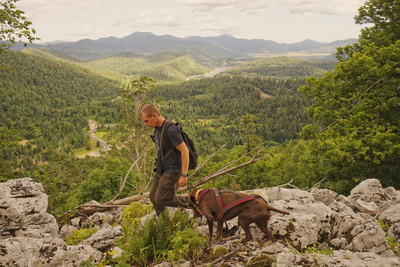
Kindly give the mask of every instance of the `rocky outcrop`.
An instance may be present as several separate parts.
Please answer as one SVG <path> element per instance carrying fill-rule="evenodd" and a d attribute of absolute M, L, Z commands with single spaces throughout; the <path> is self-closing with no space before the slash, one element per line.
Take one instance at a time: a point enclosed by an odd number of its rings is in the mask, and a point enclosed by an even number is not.
<path fill-rule="evenodd" d="M 102 256 L 101 252 L 92 247 L 87 245 L 67 246 L 64 240 L 59 237 L 59 228 L 55 218 L 46 212 L 48 201 L 47 195 L 43 193 L 43 188 L 41 184 L 33 182 L 31 178 L 23 178 L 8 181 L 4 183 L 0 183 L 0 266 L 77 266 L 91 257 L 96 261 L 100 261 Z"/>
<path fill-rule="evenodd" d="M 223 247 L 229 252 L 240 251 L 216 264 L 221 265 L 223 261 L 226 266 L 243 266 L 256 262 L 264 262 L 265 266 L 269 266 L 266 261 L 281 266 L 400 266 L 400 261 L 398 248 L 391 248 L 387 241 L 388 237 L 400 241 L 400 192 L 391 187 L 383 188 L 377 179 L 368 179 L 356 186 L 347 197 L 325 189 L 313 189 L 309 192 L 297 189 L 275 188 L 251 190 L 251 193 L 259 194 L 271 205 L 277 208 L 289 211 L 290 215 L 273 213 L 269 224 L 272 234 L 283 242 L 271 244 L 255 226 L 251 230 L 255 239 L 243 245 L 239 239 L 245 234 L 237 225 L 237 218 L 228 222 L 224 241 L 210 246 L 211 251 Z M 116 226 L 120 221 L 120 209 L 105 213 L 96 213 L 88 217 L 76 218 L 59 230 L 55 218 L 46 212 L 47 204 L 47 197 L 43 192 L 42 186 L 28 178 L 23 178 L 0 183 L 0 266 L 77 266 L 91 258 L 96 265 L 111 250 L 121 253 L 121 249 L 115 246 L 116 241 L 122 234 L 121 226 Z M 100 230 L 76 246 L 67 246 L 64 239 L 75 230 L 87 224 L 97 224 Z M 194 227 L 205 235 L 209 233 L 206 218 L 197 218 Z M 180 263 L 180 266 L 193 266 L 193 262 Z M 155 214 L 150 214 L 140 220 L 143 222 Z M 163 263 L 158 266 L 173 266 L 173 263 Z M 328 250 L 331 253 L 321 253 Z"/>

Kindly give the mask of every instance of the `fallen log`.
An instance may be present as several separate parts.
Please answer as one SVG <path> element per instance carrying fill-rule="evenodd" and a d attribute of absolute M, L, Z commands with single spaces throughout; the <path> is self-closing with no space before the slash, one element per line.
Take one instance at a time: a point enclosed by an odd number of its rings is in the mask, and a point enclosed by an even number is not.
<path fill-rule="evenodd" d="M 125 207 L 131 203 L 134 202 L 149 198 L 149 192 L 144 193 L 117 200 L 111 200 L 101 204 L 94 204 L 90 202 L 86 204 L 80 205 L 66 212 L 56 219 L 59 222 L 69 220 L 75 217 L 82 215 L 89 216 L 97 212 L 101 212 L 117 208 Z M 255 163 L 260 160 L 261 160 L 266 158 L 270 156 L 257 157 L 263 148 L 257 147 L 236 160 L 230 162 L 211 174 L 207 175 L 191 185 L 183 187 L 177 189 L 177 192 L 189 191 L 198 187 L 211 180 L 228 173 L 233 171 Z M 190 179 L 201 167 L 219 152 L 222 148 L 222 147 L 202 164 L 197 168 L 189 178 Z M 247 161 L 235 166 L 231 166 L 253 153 L 255 155 Z"/>

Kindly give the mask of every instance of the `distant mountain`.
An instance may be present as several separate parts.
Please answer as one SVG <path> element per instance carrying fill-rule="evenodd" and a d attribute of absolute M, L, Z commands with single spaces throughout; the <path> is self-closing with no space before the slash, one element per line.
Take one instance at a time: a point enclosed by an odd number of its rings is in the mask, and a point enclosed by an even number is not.
<path fill-rule="evenodd" d="M 71 57 L 76 57 L 80 59 L 89 61 L 101 59 L 122 52 L 128 52 L 147 55 L 159 54 L 165 52 L 175 52 L 187 54 L 200 62 L 205 62 L 224 59 L 225 58 L 262 58 L 279 55 L 288 55 L 292 53 L 296 53 L 300 56 L 324 55 L 327 56 L 336 52 L 337 47 L 347 45 L 358 41 L 355 39 L 348 39 L 341 41 L 336 41 L 329 43 L 325 43 L 308 40 L 292 44 L 278 43 L 270 40 L 254 39 L 250 40 L 246 39 L 239 39 L 229 35 L 224 35 L 213 37 L 200 37 L 196 36 L 180 38 L 169 35 L 158 36 L 151 33 L 136 32 L 132 34 L 122 38 L 111 37 L 103 38 L 97 40 L 83 39 L 76 42 L 63 42 L 51 43 L 39 46 L 44 49 L 60 51 L 71 54 Z"/>

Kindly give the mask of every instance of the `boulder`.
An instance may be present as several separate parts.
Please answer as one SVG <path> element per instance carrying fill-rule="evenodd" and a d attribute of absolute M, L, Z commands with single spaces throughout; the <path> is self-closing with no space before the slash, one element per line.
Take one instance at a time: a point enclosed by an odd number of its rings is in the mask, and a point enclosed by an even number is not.
<path fill-rule="evenodd" d="M 277 200 L 282 200 L 288 202 L 292 200 L 297 202 L 303 204 L 311 203 L 315 201 L 313 195 L 310 193 L 303 190 L 297 189 L 289 189 L 277 187 L 273 187 L 268 190 L 268 196 L 269 202 L 273 202 Z"/>
<path fill-rule="evenodd" d="M 70 225 L 64 225 L 61 229 L 59 233 L 60 238 L 64 239 L 65 241 L 66 239 L 66 238 L 76 230 L 78 230 L 78 228 L 74 226 Z"/>
<path fill-rule="evenodd" d="M 400 203 L 392 205 L 391 205 L 381 213 L 380 214 L 378 217 L 378 219 L 380 219 L 389 223 L 389 224 L 400 223 Z"/>
<path fill-rule="evenodd" d="M 337 195 L 337 193 L 327 189 L 312 188 L 311 193 L 316 201 L 318 201 L 322 202 L 326 205 L 328 206 L 334 202 Z"/>
<path fill-rule="evenodd" d="M 344 266 L 348 267 L 359 266 L 370 266 L 391 267 L 400 266 L 400 260 L 397 258 L 387 258 L 378 256 L 373 253 L 362 253 L 358 252 L 354 253 L 346 250 L 340 250 L 334 251 L 331 255 L 327 255 L 316 253 L 306 253 L 302 254 L 286 253 L 282 253 L 278 254 L 276 261 L 277 266 Z"/>
<path fill-rule="evenodd" d="M 365 202 L 373 202 L 377 204 L 378 205 L 385 201 L 390 200 L 385 196 L 385 191 L 382 186 L 378 179 L 366 179 L 360 183 L 354 188 L 351 191 L 349 197 L 348 197 L 350 201 L 354 202 L 358 200 L 361 200 Z"/>
<path fill-rule="evenodd" d="M 92 258 L 94 262 L 100 262 L 102 256 L 101 252 L 89 246 L 80 245 L 76 246 L 67 246 L 63 240 L 58 238 L 40 238 L 14 237 L 1 240 L 0 247 L 0 260 L 1 266 L 18 266 L 22 267 L 27 266 L 78 266 L 82 263 Z"/>
<path fill-rule="evenodd" d="M 395 256 L 393 252 L 388 244 L 386 240 L 386 235 L 377 221 L 371 219 L 366 221 L 362 224 L 356 225 L 350 233 L 351 237 L 353 237 L 351 244 L 353 251 L 358 252 L 372 252 L 379 255 L 386 257 L 393 257 Z"/>
<path fill-rule="evenodd" d="M 400 235 L 400 192 L 391 187 L 384 189 L 377 179 L 368 179 L 356 186 L 347 197 L 325 189 L 313 189 L 309 192 L 297 189 L 274 188 L 251 190 L 247 192 L 260 195 L 272 206 L 279 209 L 289 211 L 290 215 L 271 212 L 269 227 L 272 233 L 281 243 L 266 242 L 264 234 L 253 224 L 249 227 L 255 239 L 243 245 L 239 241 L 243 233 L 236 218 L 224 223 L 223 234 L 224 239 L 219 243 L 211 246 L 224 247 L 228 253 L 239 248 L 238 252 L 223 261 L 226 266 L 245 266 L 264 259 L 275 263 L 279 266 L 400 266 L 398 251 L 393 252 L 386 239 L 391 237 L 399 241 Z M 23 178 L 0 183 L 0 266 L 78 266 L 82 264 L 97 264 L 111 252 L 113 258 L 123 254 L 122 250 L 116 246 L 116 239 L 122 235 L 122 226 L 116 226 L 120 220 L 121 209 L 116 209 L 111 212 L 98 212 L 88 217 L 74 218 L 58 232 L 58 227 L 54 217 L 46 212 L 47 206 L 47 197 L 43 192 L 43 187 L 29 178 Z M 97 225 L 100 230 L 76 246 L 67 246 L 63 240 L 74 231 L 88 225 Z M 195 219 L 194 227 L 203 235 L 208 235 L 207 219 L 203 216 Z M 191 262 L 178 262 L 174 263 L 164 262 L 157 266 L 189 266 Z M 155 216 L 155 212 L 140 218 L 142 224 Z M 379 225 L 378 218 L 390 227 L 387 233 Z M 332 255 L 326 255 L 319 250 L 334 248 Z M 177 208 L 168 208 L 172 217 Z M 392 247 L 395 241 L 391 239 Z M 296 249 L 299 253 L 294 254 Z"/>
<path fill-rule="evenodd" d="M 399 241 L 400 241 L 400 222 L 398 223 L 394 223 L 390 228 L 388 231 L 388 236 L 392 237 Z"/>
<path fill-rule="evenodd" d="M 365 219 L 359 214 L 354 213 L 354 211 L 341 202 L 335 202 L 330 206 L 335 213 L 333 214 L 331 222 L 330 221 L 332 232 L 332 238 L 345 238 L 350 240 L 350 234 L 353 229 L 358 225 L 363 224 Z"/>
<path fill-rule="evenodd" d="M 122 231 L 121 227 L 106 227 L 108 228 L 103 228 L 98 231 L 90 237 L 86 239 L 81 242 L 82 245 L 88 245 L 102 252 L 106 252 L 113 247 L 116 246 L 116 240 L 122 235 Z"/>
<path fill-rule="evenodd" d="M 46 213 L 48 201 L 47 195 L 43 193 L 43 188 L 41 184 L 35 182 L 30 178 L 23 178 L 19 179 L 11 180 L 0 184 L 0 238 L 19 237 L 30 237 L 37 238 L 54 237 L 58 236 L 58 227 L 55 217 L 47 213 Z"/>
<path fill-rule="evenodd" d="M 99 250 L 87 245 L 71 246 L 67 246 L 64 241 L 60 238 L 58 233 L 59 229 L 55 218 L 46 212 L 48 201 L 47 195 L 43 193 L 43 188 L 41 184 L 35 182 L 30 178 L 22 178 L 8 181 L 0 184 L 0 266 L 79 266 L 79 264 L 88 260 L 98 264 L 102 258 L 102 254 Z M 66 227 L 63 232 L 63 236 L 67 235 Z"/>

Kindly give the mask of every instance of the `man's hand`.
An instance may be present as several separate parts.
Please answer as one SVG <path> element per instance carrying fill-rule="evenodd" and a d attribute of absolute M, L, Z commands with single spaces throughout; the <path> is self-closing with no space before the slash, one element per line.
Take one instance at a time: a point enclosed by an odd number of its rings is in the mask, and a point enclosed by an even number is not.
<path fill-rule="evenodd" d="M 187 177 L 183 178 L 182 176 L 179 178 L 178 185 L 181 187 L 187 186 L 187 182 L 188 178 Z"/>

